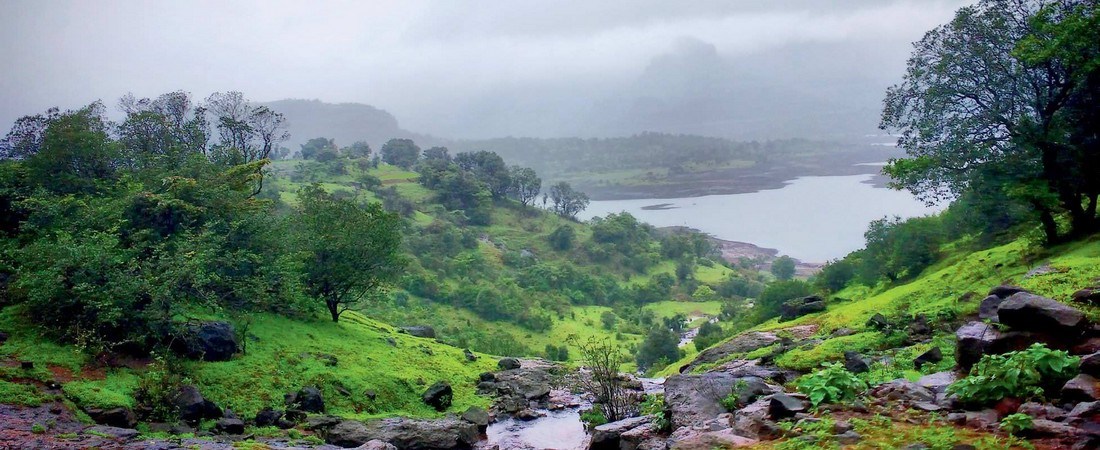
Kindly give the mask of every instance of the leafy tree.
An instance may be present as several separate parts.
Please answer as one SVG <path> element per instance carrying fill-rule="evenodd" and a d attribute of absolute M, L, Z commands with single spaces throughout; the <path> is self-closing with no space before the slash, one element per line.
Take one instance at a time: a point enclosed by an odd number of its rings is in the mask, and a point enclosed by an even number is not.
<path fill-rule="evenodd" d="M 891 219 L 884 218 L 872 222 L 865 234 L 866 243 L 865 250 L 861 252 L 862 265 L 861 270 L 863 279 L 871 283 L 884 276 L 891 282 L 907 277 L 914 277 L 938 259 L 940 248 L 943 242 L 941 227 L 936 217 L 926 217 L 903 220 L 899 217 Z"/>
<path fill-rule="evenodd" d="M 779 280 L 789 280 L 794 276 L 796 267 L 794 259 L 786 255 L 782 255 L 773 261 L 770 269 L 772 274 Z"/>
<path fill-rule="evenodd" d="M 66 112 L 53 118 L 42 132 L 39 150 L 27 157 L 25 163 L 29 178 L 54 193 L 93 193 L 100 184 L 112 181 L 116 177 L 120 162 L 119 146 L 110 140 L 108 133 L 108 125 L 103 115 L 103 105 L 97 102 L 79 110 Z"/>
<path fill-rule="evenodd" d="M 339 151 L 333 139 L 321 137 L 317 137 L 309 140 L 300 146 L 300 152 L 303 159 L 311 159 L 323 162 L 334 160 L 339 156 Z"/>
<path fill-rule="evenodd" d="M 189 93 L 178 91 L 160 95 L 155 99 L 143 98 L 139 99 L 129 94 L 120 99 L 119 107 L 127 116 L 116 129 L 118 140 L 124 150 L 128 165 L 135 169 L 158 167 L 169 170 L 180 168 L 190 155 L 205 155 L 209 136 L 206 109 L 193 106 Z"/>
<path fill-rule="evenodd" d="M 667 328 L 663 327 L 653 327 L 648 333 L 645 339 L 639 347 L 636 356 L 636 363 L 640 369 L 646 370 L 660 362 L 667 364 L 680 358 L 679 347 L 679 336 Z"/>
<path fill-rule="evenodd" d="M 613 312 L 609 311 L 603 311 L 600 316 L 601 323 L 604 329 L 613 330 L 618 320 L 618 318 Z"/>
<path fill-rule="evenodd" d="M 800 280 L 786 280 L 769 283 L 756 300 L 755 304 L 755 308 L 760 319 L 765 319 L 777 316 L 780 314 L 783 303 L 794 298 L 803 297 L 811 294 L 810 286 L 806 283 Z"/>
<path fill-rule="evenodd" d="M 424 159 L 429 161 L 436 160 L 448 162 L 452 161 L 449 151 L 446 147 L 436 146 L 438 147 L 432 147 L 428 149 L 423 152 Z"/>
<path fill-rule="evenodd" d="M 609 340 L 592 337 L 582 341 L 574 335 L 566 341 L 580 351 L 580 358 L 582 362 L 591 372 L 591 377 L 582 377 L 581 383 L 584 390 L 595 398 L 595 406 L 599 408 L 606 420 L 614 422 L 631 416 L 637 411 L 630 394 L 625 388 L 623 380 L 618 371 L 626 359 L 622 351 Z"/>
<path fill-rule="evenodd" d="M 417 161 L 420 155 L 420 149 L 411 139 L 399 139 L 395 138 L 388 141 L 384 144 L 380 151 L 382 159 L 385 163 L 407 169 L 411 168 Z"/>
<path fill-rule="evenodd" d="M 824 290 L 834 292 L 841 290 L 855 277 L 856 271 L 856 264 L 853 259 L 846 258 L 830 261 L 823 266 L 814 279 L 814 284 Z"/>
<path fill-rule="evenodd" d="M 368 143 L 363 141 L 357 141 L 349 146 L 342 149 L 341 152 L 349 158 L 355 158 L 364 159 L 371 158 L 372 150 Z"/>
<path fill-rule="evenodd" d="M 549 243 L 553 249 L 560 251 L 566 251 L 573 248 L 576 233 L 572 227 L 568 225 L 559 225 L 548 237 Z"/>
<path fill-rule="evenodd" d="M 576 191 L 566 182 L 559 182 L 550 187 L 549 196 L 552 202 L 552 210 L 560 216 L 568 218 L 575 218 L 576 214 L 584 210 L 588 205 L 590 200 L 588 196 L 582 192 Z"/>
<path fill-rule="evenodd" d="M 372 298 L 380 294 L 388 283 L 396 279 L 404 263 L 400 254 L 401 236 L 400 232 L 401 220 L 397 215 L 383 211 L 381 205 L 375 202 L 361 207 L 349 201 L 336 199 L 316 184 L 302 189 L 299 193 L 299 206 L 296 218 L 298 244 L 306 258 L 304 283 L 310 295 L 324 301 L 333 321 L 337 322 L 344 311 L 353 308 L 363 297 Z"/>
<path fill-rule="evenodd" d="M 1094 175 L 1100 171 L 1095 135 L 1094 127 L 1095 108 L 1074 108 L 1075 104 L 1093 104 L 1084 99 L 1095 98 L 1100 68 L 1100 46 L 1097 2 L 1082 0 L 984 0 L 959 10 L 952 21 L 927 33 L 915 46 L 903 83 L 888 89 L 881 128 L 900 131 L 899 146 L 905 149 L 909 158 L 894 160 L 886 168 L 894 187 L 905 188 L 929 201 L 954 198 L 991 173 L 1005 174 L 1000 187 L 1016 199 L 1030 205 L 1038 213 L 1048 242 L 1055 243 L 1062 239 L 1055 216 L 1066 213 L 1071 221 L 1070 237 L 1097 230 L 1096 204 L 1100 186 Z"/>
<path fill-rule="evenodd" d="M 510 174 L 511 184 L 508 194 L 517 200 L 522 204 L 526 206 L 531 205 L 538 196 L 541 190 L 541 180 L 533 169 L 525 167 L 516 166 L 512 166 Z"/>
<path fill-rule="evenodd" d="M 214 154 L 215 159 L 229 165 L 251 162 L 269 158 L 272 151 L 282 142 L 289 138 L 285 116 L 265 106 L 252 106 L 239 91 L 231 91 L 224 93 L 215 93 L 208 97 L 204 108 L 214 115 L 219 137 L 219 141 Z"/>
<path fill-rule="evenodd" d="M 493 197 L 498 199 L 503 198 L 507 195 L 512 185 L 511 175 L 508 167 L 500 156 L 494 152 L 482 151 L 458 153 L 453 160 L 459 167 L 474 174 L 486 186 Z"/>
<path fill-rule="evenodd" d="M 722 328 L 719 324 L 709 321 L 707 321 L 701 326 L 697 335 L 693 342 L 693 343 L 698 351 L 702 351 L 720 341 L 724 336 L 724 332 Z"/>

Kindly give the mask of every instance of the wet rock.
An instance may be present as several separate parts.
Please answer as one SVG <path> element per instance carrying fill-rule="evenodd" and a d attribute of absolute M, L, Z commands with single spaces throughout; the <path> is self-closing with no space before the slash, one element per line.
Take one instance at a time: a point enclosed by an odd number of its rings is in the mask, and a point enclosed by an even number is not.
<path fill-rule="evenodd" d="M 850 336 L 856 334 L 856 331 L 849 328 L 839 328 L 830 334 L 831 338 Z"/>
<path fill-rule="evenodd" d="M 963 423 L 970 427 L 984 429 L 991 429 L 996 428 L 999 423 L 999 417 L 997 412 L 991 408 L 979 411 L 968 411 L 964 413 L 963 419 Z"/>
<path fill-rule="evenodd" d="M 762 379 L 757 377 L 743 377 L 735 380 L 731 393 L 737 398 L 737 403 L 738 407 L 742 407 L 751 403 L 761 396 L 771 394 L 777 392 Z"/>
<path fill-rule="evenodd" d="M 918 342 L 928 338 L 932 335 L 933 330 L 926 315 L 922 314 L 919 314 L 911 320 L 907 327 L 910 342 Z"/>
<path fill-rule="evenodd" d="M 768 332 L 748 332 L 735 337 L 727 341 L 705 350 L 698 355 L 691 363 L 681 368 L 679 372 L 684 373 L 698 366 L 704 364 L 711 364 L 726 358 L 730 355 L 749 352 L 773 345 L 781 340 L 775 334 Z"/>
<path fill-rule="evenodd" d="M 933 403 L 937 397 L 931 390 L 916 383 L 902 379 L 898 379 L 877 386 L 870 391 L 871 396 L 891 401 L 895 401 L 912 404 L 924 402 L 925 403 Z"/>
<path fill-rule="evenodd" d="M 730 374 L 719 372 L 709 372 L 701 375 L 677 375 L 668 378 L 665 383 L 665 400 L 671 414 L 671 419 L 674 429 L 712 419 L 725 412 L 725 408 L 720 404 L 720 400 L 731 392 L 738 379 Z"/>
<path fill-rule="evenodd" d="M 858 443 L 862 440 L 862 436 L 858 433 L 852 430 L 850 430 L 843 433 L 835 435 L 834 438 L 838 444 L 843 445 L 854 445 Z"/>
<path fill-rule="evenodd" d="M 768 411 L 771 403 L 770 399 L 760 399 L 734 412 L 731 423 L 736 434 L 757 439 L 770 439 L 778 436 L 780 432 L 775 422 L 768 420 Z"/>
<path fill-rule="evenodd" d="M 312 386 L 308 386 L 301 389 L 296 393 L 288 394 L 285 399 L 288 409 L 292 409 L 305 412 L 314 413 L 323 413 L 325 409 L 324 397 L 318 388 Z"/>
<path fill-rule="evenodd" d="M 803 400 L 782 392 L 771 397 L 768 412 L 769 417 L 775 420 L 792 417 L 807 410 L 807 403 Z"/>
<path fill-rule="evenodd" d="M 356 450 L 399 450 L 391 444 L 378 440 L 372 440 L 367 442 L 360 446 L 356 447 Z"/>
<path fill-rule="evenodd" d="M 870 371 L 870 367 L 868 363 L 858 352 L 850 351 L 846 351 L 844 354 L 844 365 L 845 369 L 854 374 L 865 373 Z"/>
<path fill-rule="evenodd" d="M 417 326 L 408 326 L 399 328 L 400 332 L 408 334 L 415 337 L 435 339 L 436 337 L 436 333 L 433 327 L 425 325 L 419 325 Z"/>
<path fill-rule="evenodd" d="M 489 423 L 489 417 L 488 412 L 483 409 L 476 406 L 472 406 L 465 411 L 461 416 L 462 419 L 477 426 L 480 432 L 484 432 Z"/>
<path fill-rule="evenodd" d="M 994 296 L 1005 299 L 1015 294 L 1023 292 L 1028 292 L 1026 289 L 1018 286 L 1008 285 L 1001 285 L 991 289 L 987 295 Z"/>
<path fill-rule="evenodd" d="M 469 349 L 468 348 L 463 350 L 464 356 L 466 360 L 472 362 L 477 361 L 478 357 Z"/>
<path fill-rule="evenodd" d="M 275 426 L 279 420 L 283 417 L 283 412 L 269 408 L 265 408 L 258 412 L 255 419 L 255 423 L 257 427 Z"/>
<path fill-rule="evenodd" d="M 651 421 L 648 416 L 640 416 L 626 419 L 597 426 L 593 430 L 589 446 L 589 450 L 619 450 L 620 447 L 621 435 L 626 432 L 647 424 Z"/>
<path fill-rule="evenodd" d="M 624 432 L 620 436 L 620 441 L 618 450 L 663 450 L 667 448 L 667 444 L 654 425 L 649 423 Z"/>
<path fill-rule="evenodd" d="M 1100 352 L 1096 352 L 1088 355 L 1082 356 L 1079 364 L 1080 372 L 1082 373 L 1096 377 L 1100 377 Z"/>
<path fill-rule="evenodd" d="M 515 358 L 503 358 L 498 361 L 498 367 L 502 370 L 510 370 L 519 369 L 521 366 L 520 362 Z"/>
<path fill-rule="evenodd" d="M 1067 417 L 1076 420 L 1092 420 L 1100 417 L 1100 401 L 1095 401 L 1091 402 L 1081 402 L 1075 405 L 1073 409 L 1068 413 Z M 1051 418 L 1057 420 L 1056 416 Z"/>
<path fill-rule="evenodd" d="M 344 421 L 331 428 L 326 436 L 326 443 L 348 448 L 359 446 L 373 440 L 387 442 L 400 449 L 434 449 L 443 450 L 472 448 L 479 439 L 477 426 L 468 422 L 451 418 L 435 420 L 417 420 L 401 418 L 392 418 L 368 422 Z"/>
<path fill-rule="evenodd" d="M 1033 418 L 1049 419 L 1051 420 L 1060 421 L 1066 417 L 1066 411 L 1053 405 L 1044 404 L 1035 402 L 1028 402 L 1020 405 L 1016 412 L 1028 415 Z"/>
<path fill-rule="evenodd" d="M 937 373 L 926 375 L 918 379 L 917 384 L 918 385 L 927 389 L 936 394 L 942 393 L 946 391 L 946 388 L 957 380 L 957 375 L 953 372 L 937 372 Z"/>
<path fill-rule="evenodd" d="M 979 307 L 979 318 L 983 320 L 989 320 L 994 322 L 998 321 L 997 309 L 1004 300 L 1004 298 L 993 295 L 989 295 L 980 302 Z"/>
<path fill-rule="evenodd" d="M 214 403 L 205 399 L 201 394 L 197 387 L 190 385 L 185 385 L 180 387 L 174 400 L 174 404 L 179 414 L 180 419 L 188 423 L 194 424 L 205 419 L 216 419 L 222 417 L 223 413 L 221 409 Z"/>
<path fill-rule="evenodd" d="M 121 408 L 99 409 L 93 408 L 85 411 L 92 420 L 99 424 L 119 428 L 135 428 L 137 421 L 135 414 L 129 408 L 119 407 Z"/>
<path fill-rule="evenodd" d="M 1091 287 L 1076 291 L 1072 295 L 1072 299 L 1077 302 L 1089 304 L 1100 304 L 1100 287 Z"/>
<path fill-rule="evenodd" d="M 310 431 L 318 431 L 330 429 L 344 420 L 336 416 L 320 415 L 322 416 L 312 416 L 308 418 L 303 428 Z"/>
<path fill-rule="evenodd" d="M 229 322 L 215 321 L 185 325 L 180 331 L 180 335 L 175 348 L 180 353 L 187 358 L 208 361 L 227 361 L 240 350 L 235 329 Z"/>
<path fill-rule="evenodd" d="M 1086 323 L 1085 316 L 1081 311 L 1052 299 L 1024 292 L 1019 292 L 1008 297 L 998 308 L 998 315 L 1000 322 L 1014 329 L 1030 331 L 1077 334 L 1084 330 Z"/>
<path fill-rule="evenodd" d="M 1097 401 L 1100 397 L 1100 386 L 1098 386 L 1099 380 L 1089 375 L 1083 374 L 1079 374 L 1064 385 L 1061 392 L 1063 400 L 1069 401 L 1086 402 Z"/>
<path fill-rule="evenodd" d="M 929 350 L 916 357 L 913 361 L 916 369 L 919 371 L 924 364 L 934 364 L 943 360 L 943 355 L 941 349 L 938 347 L 934 347 Z"/>
<path fill-rule="evenodd" d="M 97 425 L 88 428 L 83 431 L 86 434 L 110 437 L 115 439 L 126 440 L 132 439 L 140 435 L 140 431 L 129 428 L 122 428 L 110 426 Z"/>
<path fill-rule="evenodd" d="M 1031 429 L 1027 430 L 1028 434 L 1032 436 L 1047 437 L 1072 438 L 1081 433 L 1077 428 L 1058 422 L 1046 419 L 1033 419 Z"/>
<path fill-rule="evenodd" d="M 244 433 L 245 425 L 243 421 L 237 418 L 222 417 L 224 418 L 218 420 L 215 424 L 215 431 L 220 434 L 225 434 L 238 435 Z"/>
<path fill-rule="evenodd" d="M 959 365 L 964 371 L 968 371 L 972 366 L 980 360 L 981 356 L 993 349 L 1002 337 L 1002 333 L 990 325 L 982 322 L 973 321 L 966 324 L 959 328 L 956 332 L 957 343 L 956 358 Z"/>
<path fill-rule="evenodd" d="M 496 375 L 491 372 L 484 372 L 479 375 L 479 381 L 482 382 L 491 382 L 496 381 Z"/>
<path fill-rule="evenodd" d="M 438 411 L 443 411 L 450 407 L 453 399 L 453 390 L 450 384 L 445 381 L 439 381 L 428 388 L 422 395 L 422 401 L 426 404 L 432 407 Z"/>
<path fill-rule="evenodd" d="M 738 435 L 731 429 L 727 429 L 716 431 L 709 431 L 693 430 L 686 427 L 675 432 L 670 438 L 672 450 L 709 450 L 717 448 L 733 448 L 746 447 L 754 445 L 758 442 L 757 440 Z"/>
<path fill-rule="evenodd" d="M 875 313 L 866 323 L 866 327 L 877 330 L 882 330 L 888 328 L 890 325 L 888 319 L 884 315 L 880 313 Z"/>
<path fill-rule="evenodd" d="M 824 299 L 815 295 L 789 300 L 783 303 L 781 307 L 781 312 L 780 321 L 788 321 L 801 316 L 826 310 L 826 303 Z"/>
<path fill-rule="evenodd" d="M 525 421 L 531 421 L 536 420 L 542 417 L 543 415 L 536 411 L 528 408 L 529 409 L 523 409 L 515 413 L 514 417 L 518 420 Z"/>

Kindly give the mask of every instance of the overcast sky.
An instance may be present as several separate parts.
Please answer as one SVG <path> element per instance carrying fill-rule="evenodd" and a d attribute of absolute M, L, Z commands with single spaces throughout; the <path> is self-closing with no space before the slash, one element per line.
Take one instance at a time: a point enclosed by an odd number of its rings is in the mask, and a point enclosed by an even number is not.
<path fill-rule="evenodd" d="M 183 88 L 200 98 L 214 91 L 239 90 L 258 101 L 294 98 L 367 103 L 394 113 L 404 128 L 448 137 L 537 136 L 622 134 L 650 129 L 733 135 L 788 134 L 820 116 L 826 124 L 831 111 L 863 120 L 878 107 L 882 89 L 900 77 L 912 43 L 929 29 L 950 19 L 963 0 L 778 0 L 680 1 L 658 0 L 604 1 L 297 1 L 6 1 L 0 2 L 0 94 L 0 123 L 9 124 L 17 117 L 54 106 L 75 107 L 101 98 L 111 106 L 126 91 L 145 97 Z M 796 117 L 783 127 L 762 126 L 773 118 Z"/>

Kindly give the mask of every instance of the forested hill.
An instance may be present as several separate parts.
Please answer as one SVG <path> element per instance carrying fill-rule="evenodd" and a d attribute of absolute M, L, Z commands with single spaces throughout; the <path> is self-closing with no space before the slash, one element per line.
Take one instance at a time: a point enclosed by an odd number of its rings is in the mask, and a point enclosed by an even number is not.
<path fill-rule="evenodd" d="M 388 112 L 370 105 L 358 103 L 328 103 L 317 100 L 290 99 L 259 103 L 285 115 L 290 136 L 283 144 L 294 151 L 311 138 L 322 136 L 334 139 L 338 142 L 349 145 L 357 141 L 364 141 L 375 147 L 379 147 L 390 138 L 411 138 L 424 145 L 435 145 L 440 140 L 401 128 L 397 118 Z"/>

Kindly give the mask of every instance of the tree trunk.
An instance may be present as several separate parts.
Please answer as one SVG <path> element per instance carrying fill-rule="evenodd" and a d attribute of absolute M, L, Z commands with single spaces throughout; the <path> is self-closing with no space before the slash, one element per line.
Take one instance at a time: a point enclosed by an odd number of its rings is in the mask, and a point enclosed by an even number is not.
<path fill-rule="evenodd" d="M 326 300 L 326 305 L 330 313 L 333 322 L 338 322 L 340 314 L 339 306 L 339 302 L 331 300 Z"/>
<path fill-rule="evenodd" d="M 1042 224 L 1047 244 L 1052 245 L 1056 244 L 1060 241 L 1060 237 L 1058 235 L 1057 223 L 1055 220 L 1053 215 L 1049 209 L 1039 206 L 1040 216 L 1040 220 Z"/>

